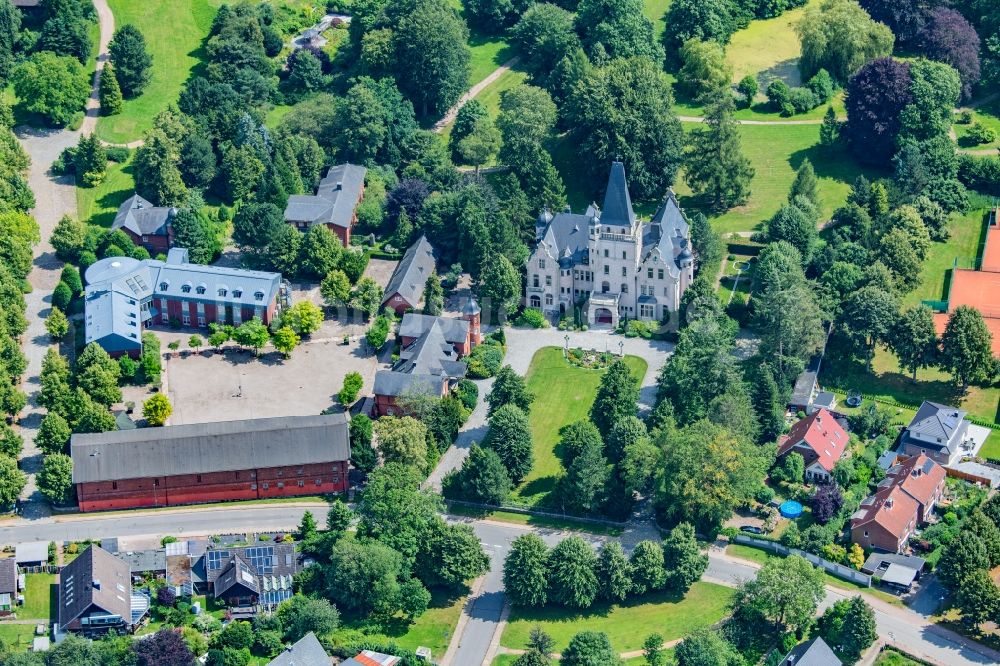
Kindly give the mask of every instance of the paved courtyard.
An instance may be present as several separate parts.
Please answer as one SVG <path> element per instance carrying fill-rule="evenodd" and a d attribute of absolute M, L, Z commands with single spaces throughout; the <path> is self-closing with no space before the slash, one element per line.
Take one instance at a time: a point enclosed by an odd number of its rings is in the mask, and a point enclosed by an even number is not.
<path fill-rule="evenodd" d="M 367 351 L 363 342 L 353 342 L 347 347 L 334 340 L 320 340 L 299 345 L 287 361 L 274 351 L 255 358 L 251 352 L 230 351 L 224 354 L 191 354 L 186 357 L 171 358 L 165 362 L 166 386 L 173 408 L 170 425 L 281 416 L 315 415 L 336 404 L 336 395 L 342 387 L 344 378 L 349 372 L 360 372 L 365 381 L 362 396 L 370 392 L 377 363 L 376 358 Z"/>

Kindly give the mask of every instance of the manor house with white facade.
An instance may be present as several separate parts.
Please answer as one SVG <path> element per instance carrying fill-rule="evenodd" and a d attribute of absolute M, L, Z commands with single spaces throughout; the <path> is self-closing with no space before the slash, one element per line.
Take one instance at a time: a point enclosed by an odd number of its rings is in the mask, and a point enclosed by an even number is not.
<path fill-rule="evenodd" d="M 669 190 L 663 204 L 649 222 L 640 221 L 633 210 L 622 162 L 613 162 L 602 210 L 592 204 L 584 214 L 574 214 L 569 209 L 554 216 L 545 210 L 536 223 L 537 245 L 529 258 L 526 273 L 525 304 L 553 318 L 572 313 L 575 304 L 580 303 L 587 324 L 617 326 L 621 318 L 661 321 L 678 309 L 682 295 L 693 279 L 694 265 L 689 228 L 673 192 Z"/>

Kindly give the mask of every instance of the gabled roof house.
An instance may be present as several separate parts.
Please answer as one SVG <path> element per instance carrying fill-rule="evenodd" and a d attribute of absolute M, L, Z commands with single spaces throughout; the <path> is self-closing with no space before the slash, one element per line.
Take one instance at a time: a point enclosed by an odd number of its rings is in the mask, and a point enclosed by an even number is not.
<path fill-rule="evenodd" d="M 930 401 L 924 401 L 901 436 L 899 449 L 902 454 L 917 456 L 924 453 L 943 466 L 954 462 L 960 457 L 962 449 L 968 438 L 968 423 L 966 419 L 967 411 Z"/>
<path fill-rule="evenodd" d="M 119 229 L 126 233 L 135 245 L 144 247 L 154 256 L 161 253 L 165 254 L 174 243 L 173 222 L 179 212 L 176 207 L 156 206 L 136 193 L 121 203 L 112 225 L 113 230 Z"/>
<path fill-rule="evenodd" d="M 779 442 L 777 457 L 781 458 L 793 452 L 801 454 L 805 464 L 805 480 L 813 482 L 828 482 L 835 466 L 845 452 L 849 438 L 847 433 L 830 412 L 821 408 L 812 414 L 794 424 L 788 434 L 783 436 Z"/>
<path fill-rule="evenodd" d="M 97 546 L 91 545 L 61 570 L 58 591 L 58 622 L 62 630 L 82 633 L 88 636 L 103 634 L 110 630 L 131 632 L 145 616 L 149 608 L 149 597 L 132 593 L 129 565 Z"/>
<path fill-rule="evenodd" d="M 332 662 L 314 633 L 310 631 L 298 641 L 285 649 L 282 653 L 269 662 L 267 666 L 327 666 Z"/>
<path fill-rule="evenodd" d="M 945 478 L 945 470 L 926 455 L 921 455 L 906 459 L 892 467 L 877 487 L 875 493 L 864 500 L 851 519 L 851 531 L 852 541 L 867 549 L 874 549 L 890 552 L 902 552 L 916 528 L 926 521 L 932 509 L 943 493 Z"/>
<path fill-rule="evenodd" d="M 289 197 L 284 214 L 284 221 L 304 233 L 316 225 L 324 225 L 337 235 L 345 247 L 350 244 L 351 230 L 357 220 L 357 208 L 363 197 L 365 186 L 366 167 L 346 163 L 331 167 L 320 183 L 316 195 L 293 195 Z"/>
<path fill-rule="evenodd" d="M 384 292 L 382 305 L 395 311 L 397 315 L 411 309 L 415 309 L 420 305 L 427 278 L 435 271 L 436 261 L 433 248 L 424 234 L 409 247 L 395 269 Z"/>

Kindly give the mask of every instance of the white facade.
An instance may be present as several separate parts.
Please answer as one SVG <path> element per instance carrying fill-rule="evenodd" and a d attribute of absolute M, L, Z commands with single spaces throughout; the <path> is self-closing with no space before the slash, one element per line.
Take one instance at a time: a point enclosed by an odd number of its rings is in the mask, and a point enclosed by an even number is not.
<path fill-rule="evenodd" d="M 635 216 L 628 193 L 623 164 L 616 162 L 612 165 L 603 211 L 591 206 L 582 216 L 568 211 L 554 215 L 543 213 L 537 224 L 537 244 L 526 265 L 525 305 L 542 311 L 554 318 L 564 314 L 571 315 L 575 304 L 579 304 L 589 325 L 617 325 L 621 318 L 662 321 L 679 308 L 682 294 L 693 279 L 693 258 L 690 248 L 690 231 L 673 193 L 669 191 L 663 204 L 651 221 L 643 222 Z"/>

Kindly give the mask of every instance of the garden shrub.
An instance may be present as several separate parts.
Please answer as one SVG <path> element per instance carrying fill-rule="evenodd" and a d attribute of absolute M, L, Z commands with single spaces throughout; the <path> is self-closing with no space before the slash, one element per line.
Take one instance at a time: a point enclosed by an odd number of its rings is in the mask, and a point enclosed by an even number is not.
<path fill-rule="evenodd" d="M 537 329 L 547 327 L 548 323 L 541 311 L 532 309 L 525 309 L 517 317 L 514 322 L 518 327 L 528 327 Z"/>
<path fill-rule="evenodd" d="M 479 392 L 478 387 L 473 381 L 466 379 L 462 379 L 457 384 L 454 390 L 455 395 L 462 403 L 465 408 L 471 412 L 476 407 Z"/>
<path fill-rule="evenodd" d="M 363 380 L 361 374 L 356 372 L 350 372 L 345 377 L 343 386 L 338 395 L 338 399 L 342 405 L 347 406 L 353 403 L 357 398 L 363 385 Z"/>

